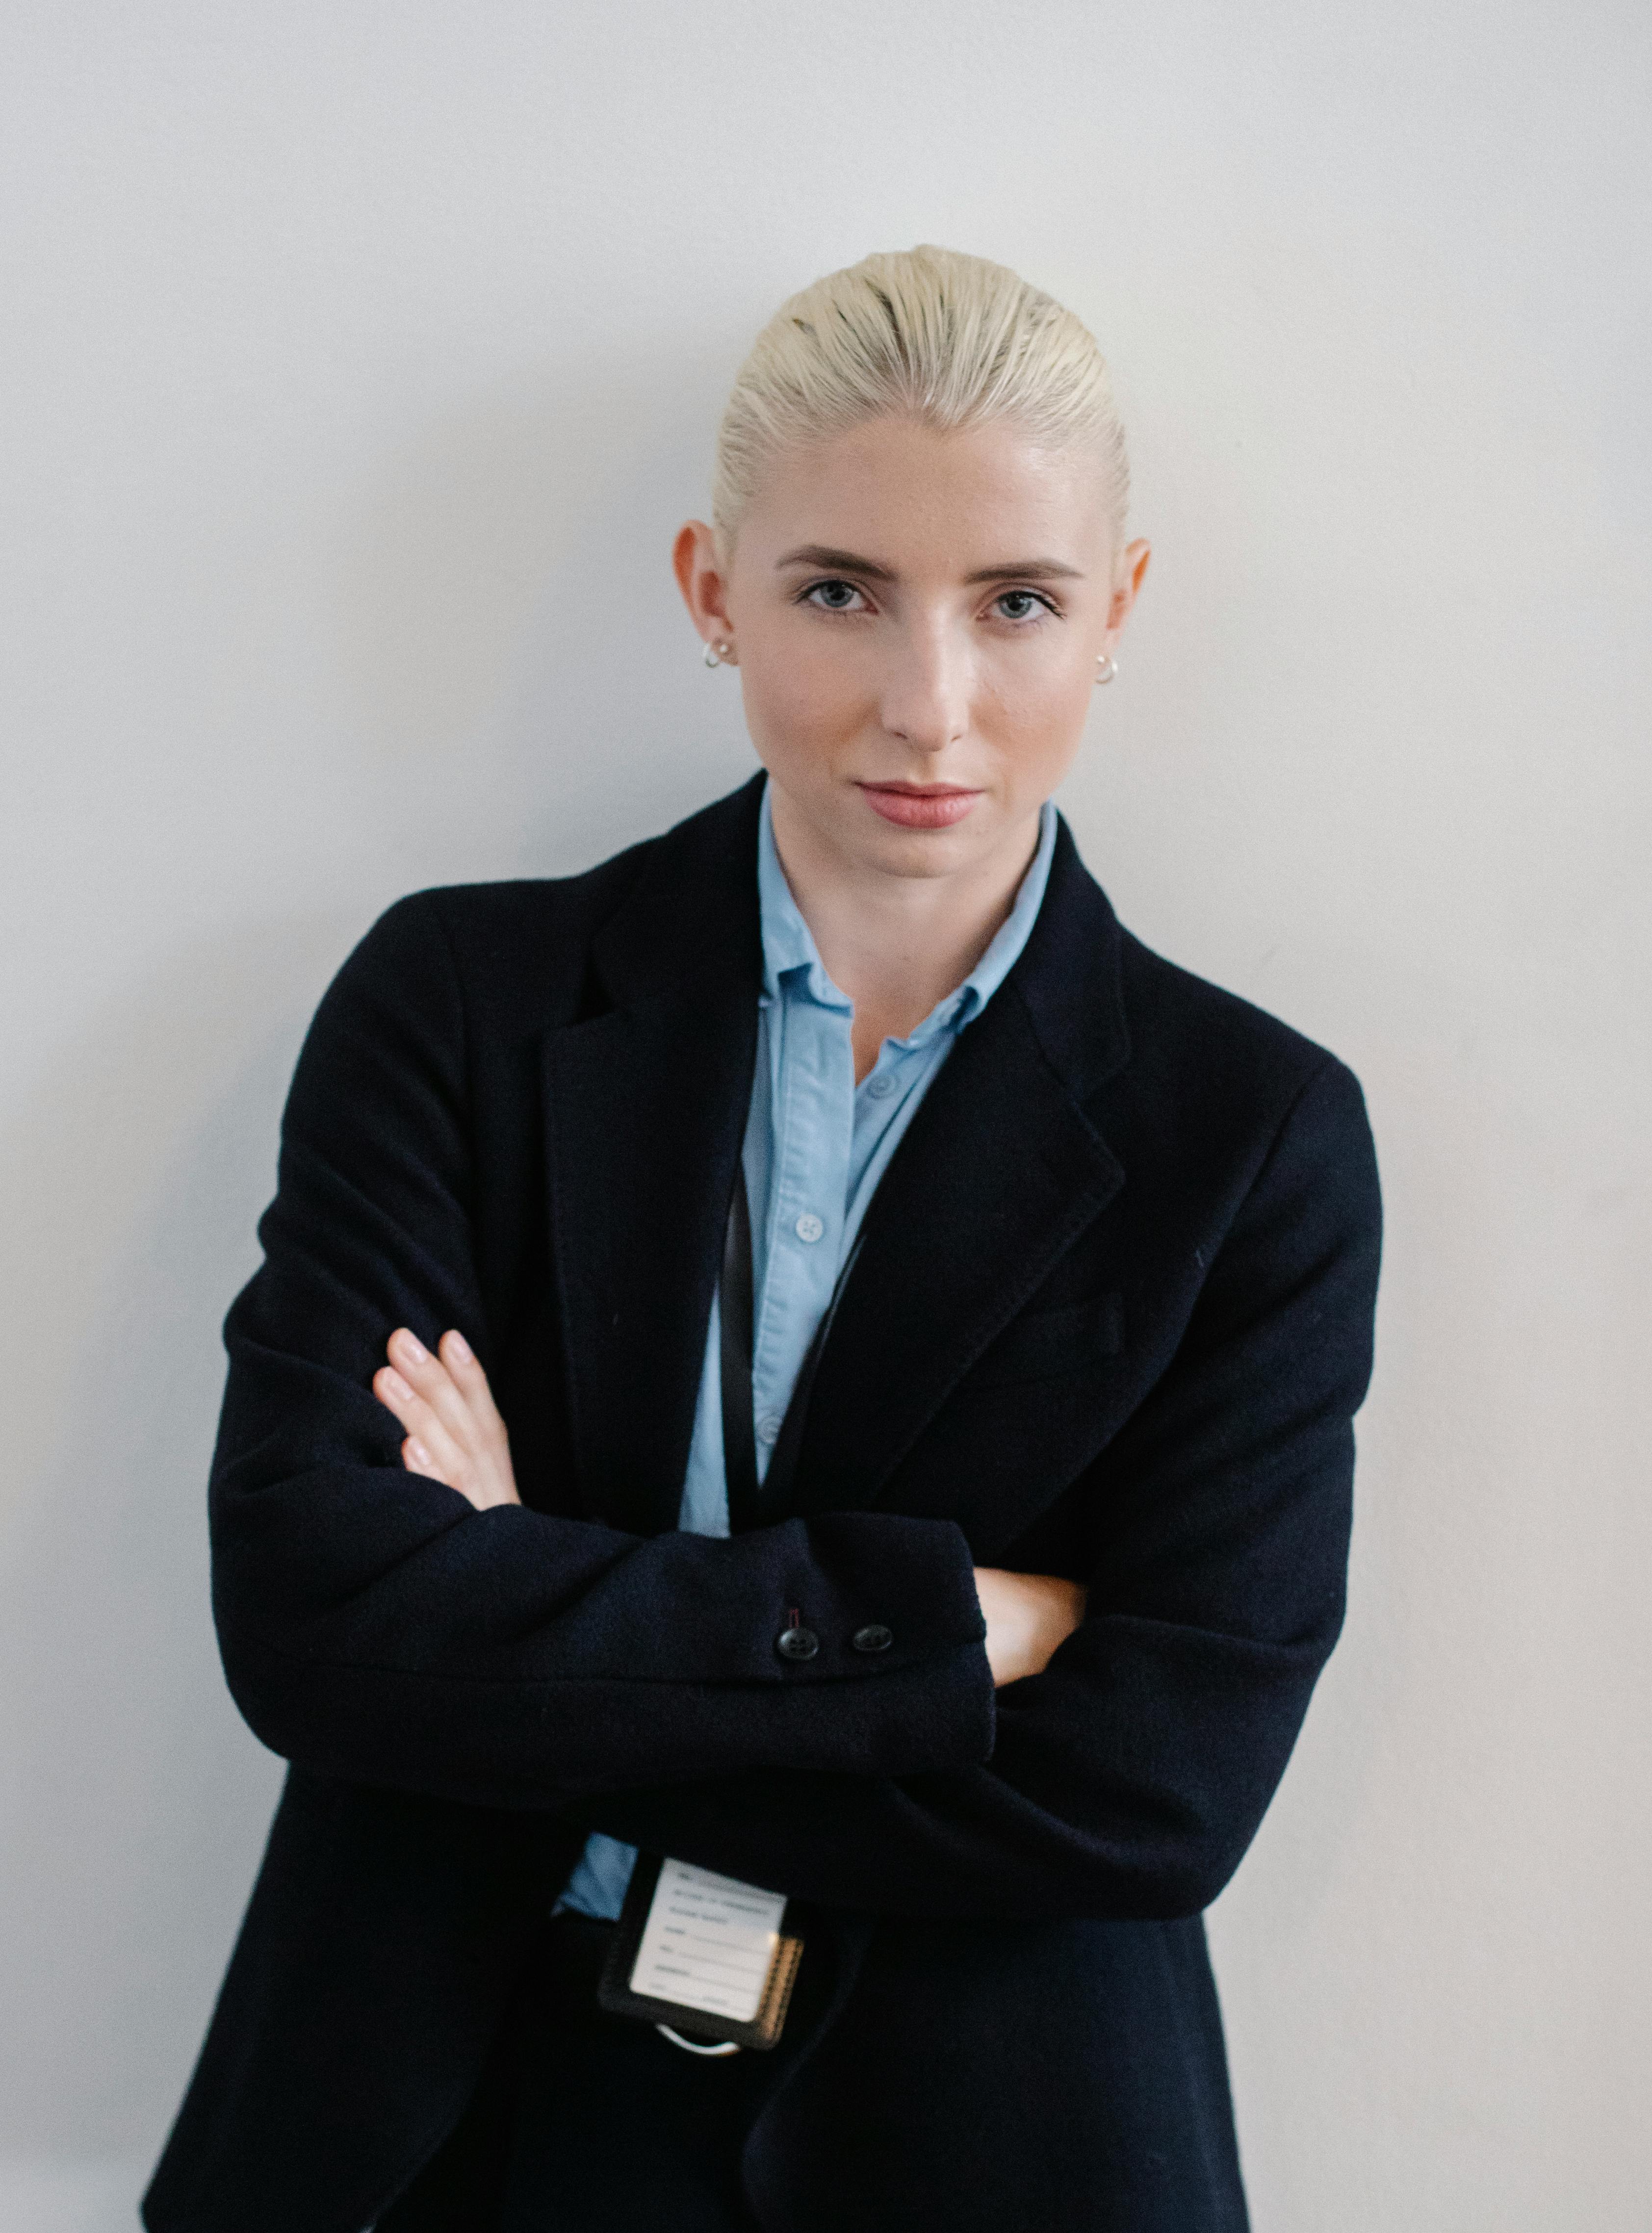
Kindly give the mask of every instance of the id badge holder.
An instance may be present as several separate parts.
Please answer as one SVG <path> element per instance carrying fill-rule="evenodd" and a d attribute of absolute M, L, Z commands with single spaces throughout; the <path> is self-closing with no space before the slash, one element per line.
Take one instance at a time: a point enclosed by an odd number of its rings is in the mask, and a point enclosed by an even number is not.
<path fill-rule="evenodd" d="M 597 1989 L 598 2006 L 609 2014 L 636 2018 L 691 2038 L 766 2053 L 780 2038 L 803 1947 L 802 1939 L 784 1932 L 786 1897 L 676 1859 L 640 1855 Z"/>

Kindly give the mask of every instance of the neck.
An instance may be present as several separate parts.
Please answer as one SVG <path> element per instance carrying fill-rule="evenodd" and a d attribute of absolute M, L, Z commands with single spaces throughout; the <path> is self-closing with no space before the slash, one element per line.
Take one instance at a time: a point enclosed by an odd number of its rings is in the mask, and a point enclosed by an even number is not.
<path fill-rule="evenodd" d="M 820 843 L 777 786 L 770 784 L 776 847 L 793 897 L 813 937 L 826 972 L 855 1006 L 852 1034 L 857 1083 L 872 1068 L 884 1038 L 906 1036 L 971 973 L 1006 918 L 1037 849 L 1040 827 L 1036 811 L 983 859 L 945 876 L 902 877 L 842 860 Z"/>

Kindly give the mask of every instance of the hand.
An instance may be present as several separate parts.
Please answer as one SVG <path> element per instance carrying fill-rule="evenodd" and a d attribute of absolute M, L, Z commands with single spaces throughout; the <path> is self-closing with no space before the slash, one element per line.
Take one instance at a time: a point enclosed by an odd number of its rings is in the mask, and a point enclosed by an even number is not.
<path fill-rule="evenodd" d="M 1055 1577 L 977 1567 L 973 1574 L 986 1627 L 985 1648 L 995 1688 L 1044 1671 L 1057 1648 L 1076 1629 L 1084 1618 L 1088 1593 L 1083 1585 Z"/>
<path fill-rule="evenodd" d="M 519 1504 L 505 1426 L 493 1401 L 485 1372 L 459 1331 L 445 1332 L 433 1357 L 406 1328 L 399 1328 L 387 1344 L 391 1363 L 374 1374 L 373 1392 L 406 1430 L 400 1451 L 406 1469 L 456 1489 L 478 1508 Z"/>

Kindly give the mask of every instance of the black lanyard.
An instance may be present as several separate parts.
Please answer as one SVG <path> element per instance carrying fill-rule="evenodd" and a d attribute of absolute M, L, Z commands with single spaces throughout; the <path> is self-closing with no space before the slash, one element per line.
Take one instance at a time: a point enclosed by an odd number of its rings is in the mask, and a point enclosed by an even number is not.
<path fill-rule="evenodd" d="M 751 1217 L 742 1160 L 738 1162 L 725 1234 L 719 1301 L 721 1409 L 731 1533 L 786 1516 L 812 1384 L 845 1285 L 860 1251 L 860 1235 L 843 1265 L 800 1367 L 761 1488 L 757 1475 L 753 1393 L 754 1303 Z"/>

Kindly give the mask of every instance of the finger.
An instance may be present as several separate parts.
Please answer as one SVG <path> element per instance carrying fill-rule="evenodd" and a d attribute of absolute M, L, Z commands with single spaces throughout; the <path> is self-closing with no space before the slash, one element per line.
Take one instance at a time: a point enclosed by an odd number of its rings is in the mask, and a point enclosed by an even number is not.
<path fill-rule="evenodd" d="M 473 1455 L 479 1454 L 478 1426 L 467 1402 L 440 1358 L 431 1354 L 407 1327 L 400 1327 L 392 1335 L 387 1346 L 391 1364 L 442 1422 L 452 1440 Z"/>
<path fill-rule="evenodd" d="M 462 1477 L 451 1479 L 437 1465 L 432 1454 L 419 1438 L 409 1436 L 402 1444 L 402 1458 L 405 1469 L 457 1491 L 478 1509 L 485 1508 L 485 1501 Z"/>
<path fill-rule="evenodd" d="M 494 1402 L 486 1373 L 463 1336 L 457 1329 L 450 1329 L 443 1335 L 437 1353 L 472 1414 L 485 1434 L 501 1442 L 508 1442 L 507 1429 Z"/>
<path fill-rule="evenodd" d="M 397 1419 L 407 1431 L 415 1431 L 433 1416 L 428 1406 L 393 1366 L 385 1365 L 374 1375 L 371 1385 L 374 1396 Z"/>
<path fill-rule="evenodd" d="M 468 1453 L 451 1434 L 433 1409 L 393 1366 L 385 1366 L 374 1377 L 372 1385 L 374 1395 L 393 1414 L 408 1435 L 421 1441 L 437 1469 L 437 1476 L 455 1486 L 468 1470 Z"/>
<path fill-rule="evenodd" d="M 401 1454 L 404 1468 L 410 1472 L 452 1488 L 457 1484 L 445 1481 L 430 1451 L 418 1437 L 408 1436 L 401 1444 Z"/>

